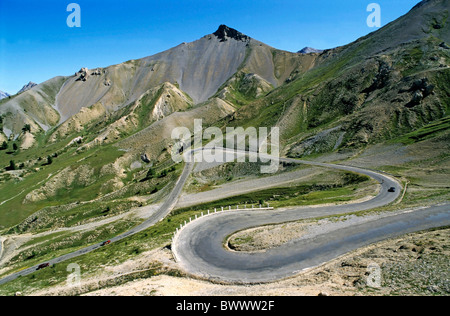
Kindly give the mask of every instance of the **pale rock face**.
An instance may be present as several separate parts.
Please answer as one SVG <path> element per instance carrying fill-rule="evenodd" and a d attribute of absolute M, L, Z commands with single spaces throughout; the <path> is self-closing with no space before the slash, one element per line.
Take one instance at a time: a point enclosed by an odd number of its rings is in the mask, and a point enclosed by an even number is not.
<path fill-rule="evenodd" d="M 22 136 L 21 138 L 22 143 L 21 143 L 20 147 L 22 150 L 26 150 L 30 148 L 34 145 L 35 141 L 35 139 L 34 135 L 29 132 L 25 132 Z"/>

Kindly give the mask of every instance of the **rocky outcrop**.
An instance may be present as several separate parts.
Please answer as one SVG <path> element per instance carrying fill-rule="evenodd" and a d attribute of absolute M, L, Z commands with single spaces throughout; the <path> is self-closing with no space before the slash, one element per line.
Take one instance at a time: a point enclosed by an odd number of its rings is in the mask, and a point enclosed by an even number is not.
<path fill-rule="evenodd" d="M 157 95 L 159 95 L 154 105 L 152 113 L 152 118 L 155 120 L 160 120 L 174 112 L 187 109 L 192 101 L 181 91 L 171 83 L 164 83 L 162 87 L 158 90 Z"/>
<path fill-rule="evenodd" d="M 33 82 L 30 81 L 28 84 L 24 85 L 22 89 L 18 91 L 18 94 L 22 93 L 28 90 L 29 90 L 35 86 L 37 86 L 37 84 Z"/>
<path fill-rule="evenodd" d="M 151 161 L 146 153 L 145 153 L 140 156 L 142 161 L 146 163 L 150 163 Z"/>
<path fill-rule="evenodd" d="M 105 71 L 99 68 L 95 70 L 90 74 L 93 76 L 99 76 L 105 73 Z"/>
<path fill-rule="evenodd" d="M 374 91 L 383 88 L 387 85 L 390 78 L 391 73 L 393 70 L 390 64 L 385 61 L 381 60 L 378 60 L 378 68 L 377 73 L 371 85 L 367 88 L 362 91 L 364 93 L 369 94 Z"/>
<path fill-rule="evenodd" d="M 87 81 L 88 76 L 89 78 L 90 73 L 88 68 L 81 68 L 76 74 L 75 72 L 75 76 L 79 78 L 76 79 L 76 81 L 83 81 L 83 82 Z"/>
<path fill-rule="evenodd" d="M 234 40 L 246 42 L 250 40 L 250 37 L 236 30 L 225 25 L 220 25 L 217 31 L 212 34 L 218 37 L 221 42 L 225 42 L 229 39 L 234 39 Z"/>
<path fill-rule="evenodd" d="M 412 92 L 412 96 L 411 101 L 405 106 L 411 108 L 416 106 L 420 104 L 422 101 L 424 99 L 433 93 L 435 87 L 434 85 L 429 83 L 428 78 L 423 78 L 414 81 L 411 88 L 410 87 L 409 91 Z"/>

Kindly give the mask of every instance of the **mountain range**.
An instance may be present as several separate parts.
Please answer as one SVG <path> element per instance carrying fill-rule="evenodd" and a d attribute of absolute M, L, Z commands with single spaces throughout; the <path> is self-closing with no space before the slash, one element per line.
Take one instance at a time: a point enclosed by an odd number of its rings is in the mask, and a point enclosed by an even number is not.
<path fill-rule="evenodd" d="M 85 149 L 116 142 L 135 157 L 145 154 L 154 162 L 164 161 L 171 146 L 170 128 L 181 125 L 192 128 L 194 118 L 204 118 L 204 125 L 231 126 L 279 126 L 283 154 L 296 157 L 367 145 L 390 139 L 418 129 L 433 121 L 448 115 L 450 87 L 450 35 L 448 20 L 449 0 L 427 0 L 419 3 L 410 12 L 382 28 L 347 45 L 323 51 L 308 48 L 298 53 L 279 50 L 225 25 L 221 25 L 217 31 L 190 43 L 184 43 L 155 55 L 103 68 L 90 69 L 82 68 L 70 76 L 57 76 L 37 85 L 30 83 L 18 94 L 0 102 L 0 115 L 2 119 L 0 138 L 15 140 L 24 149 L 62 146 L 71 140 L 82 137 Z M 28 133 L 24 133 L 24 126 L 28 126 Z"/>
<path fill-rule="evenodd" d="M 22 87 L 17 93 L 18 94 L 19 94 L 28 90 L 32 88 L 37 85 L 37 84 L 30 81 L 30 82 Z M 5 92 L 1 91 L 0 92 L 0 100 L 8 97 L 11 96 L 11 95 Z"/>
<path fill-rule="evenodd" d="M 1 104 L 0 113 L 4 118 L 3 133 L 19 135 L 24 125 L 29 123 L 33 134 L 49 132 L 51 142 L 88 130 L 91 137 L 102 143 L 107 134 L 124 133 L 130 135 L 176 112 L 191 112 L 199 107 L 210 108 L 243 121 L 282 125 L 282 137 L 286 142 L 286 150 L 300 154 L 311 151 L 311 141 L 304 142 L 305 133 L 316 129 L 334 136 L 327 137 L 328 149 L 363 144 L 413 130 L 447 113 L 448 95 L 449 36 L 447 19 L 448 1 L 430 0 L 421 2 L 407 14 L 383 28 L 342 47 L 321 51 L 307 49 L 299 54 L 278 50 L 224 25 L 215 32 L 190 43 L 183 43 L 162 53 L 104 68 L 90 69 L 82 68 L 71 76 L 53 78 L 28 90 Z M 106 129 L 101 131 L 89 128 L 100 124 Z M 333 144 L 332 137 L 340 141 Z M 218 121 L 225 117 L 213 117 Z"/>
<path fill-rule="evenodd" d="M 304 54 L 316 53 L 320 53 L 319 54 L 323 52 L 323 50 L 321 50 L 309 47 L 306 47 L 301 50 L 297 52 L 299 53 Z"/>
<path fill-rule="evenodd" d="M 0 100 L 9 97 L 7 96 L 11 96 L 7 93 L 2 91 L 0 91 Z"/>

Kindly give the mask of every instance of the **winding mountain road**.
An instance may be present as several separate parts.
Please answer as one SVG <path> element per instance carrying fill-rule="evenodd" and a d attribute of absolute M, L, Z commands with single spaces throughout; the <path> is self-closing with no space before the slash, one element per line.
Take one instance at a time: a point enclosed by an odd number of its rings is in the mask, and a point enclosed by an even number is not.
<path fill-rule="evenodd" d="M 425 210 L 404 212 L 403 214 L 342 230 L 307 241 L 295 241 L 262 254 L 243 254 L 225 250 L 223 243 L 226 237 L 235 232 L 246 228 L 268 224 L 272 224 L 322 216 L 347 213 L 375 208 L 391 203 L 397 199 L 401 191 L 401 185 L 390 177 L 376 172 L 348 166 L 302 161 L 293 159 L 281 158 L 281 162 L 304 164 L 365 174 L 381 184 L 381 189 L 378 195 L 372 199 L 361 203 L 336 206 L 298 208 L 286 211 L 278 211 L 262 212 L 246 211 L 231 213 L 223 213 L 216 216 L 207 216 L 186 226 L 177 236 L 172 247 L 175 255 L 182 268 L 190 273 L 214 279 L 247 283 L 271 281 L 292 275 L 303 269 L 315 266 L 347 252 L 380 240 L 410 232 L 436 227 L 450 225 L 450 209 L 449 204 L 431 207 Z M 175 206 L 186 182 L 194 167 L 194 162 L 187 162 L 184 169 L 175 186 L 165 202 L 158 210 L 142 223 L 129 231 L 111 239 L 111 242 L 116 242 L 149 228 L 165 218 Z M 47 262 L 51 265 L 72 259 L 100 248 L 101 244 L 96 244 Z M 35 272 L 39 264 L 8 276 L 0 280 L 0 285 Z M 185 153 L 190 155 L 204 149 L 199 149 Z M 396 189 L 394 193 L 388 191 L 392 186 Z M 221 149 L 229 153 L 229 149 Z"/>
<path fill-rule="evenodd" d="M 365 202 L 344 205 L 316 207 L 302 207 L 281 211 L 245 211 L 220 213 L 204 217 L 185 226 L 176 236 L 172 245 L 174 256 L 183 269 L 190 274 L 213 280 L 246 284 L 268 282 L 292 276 L 303 270 L 317 266 L 358 248 L 386 239 L 421 230 L 450 225 L 450 203 L 421 209 L 403 211 L 398 214 L 377 219 L 365 223 L 307 239 L 299 239 L 261 253 L 247 253 L 230 251 L 224 247 L 224 243 L 229 236 L 239 231 L 265 225 L 282 223 L 333 215 L 337 215 L 372 209 L 392 203 L 398 198 L 401 192 L 401 185 L 394 179 L 381 173 L 354 167 L 280 158 L 281 162 L 312 165 L 364 174 L 376 180 L 382 186 L 377 196 Z M 395 188 L 395 192 L 389 192 L 391 188 Z"/>
<path fill-rule="evenodd" d="M 385 217 L 362 224 L 338 230 L 310 238 L 295 240 L 277 248 L 270 249 L 262 253 L 249 253 L 230 251 L 224 247 L 224 243 L 229 236 L 239 231 L 263 225 L 281 223 L 330 215 L 341 214 L 351 211 L 345 206 L 310 208 L 300 208 L 287 211 L 272 211 L 268 212 L 250 211 L 220 213 L 216 215 L 204 217 L 191 223 L 181 230 L 172 246 L 176 258 L 183 270 L 193 275 L 212 280 L 247 284 L 268 282 L 290 277 L 303 270 L 315 267 L 361 247 L 390 238 L 413 232 L 437 227 L 450 225 L 450 205 L 447 204 L 414 211 L 407 211 L 391 216 Z"/>

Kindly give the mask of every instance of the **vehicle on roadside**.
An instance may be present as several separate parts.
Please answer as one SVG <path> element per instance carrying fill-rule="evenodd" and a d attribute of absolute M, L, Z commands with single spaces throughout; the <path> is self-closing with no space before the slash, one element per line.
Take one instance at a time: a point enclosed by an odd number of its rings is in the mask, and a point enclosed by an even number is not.
<path fill-rule="evenodd" d="M 40 264 L 36 270 L 37 270 L 37 271 L 48 267 L 51 265 L 48 263 L 42 263 L 44 264 Z"/>

